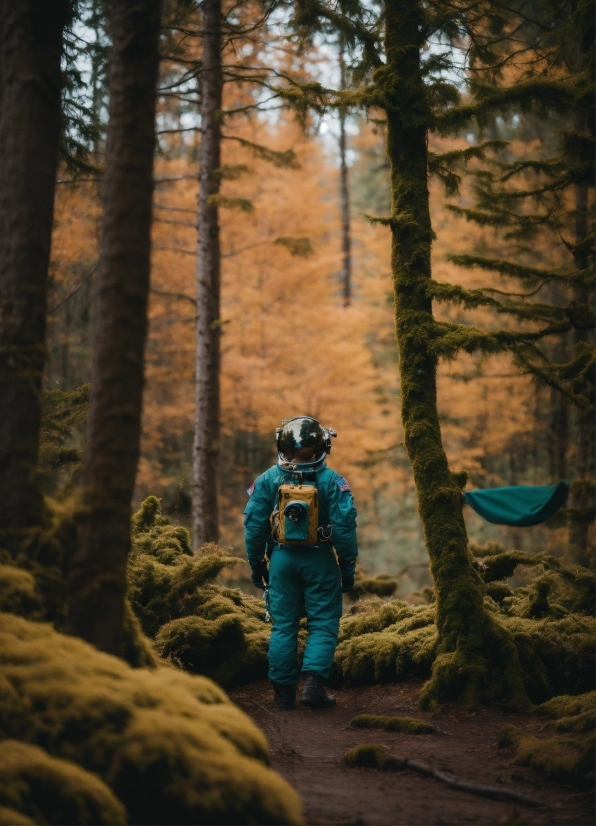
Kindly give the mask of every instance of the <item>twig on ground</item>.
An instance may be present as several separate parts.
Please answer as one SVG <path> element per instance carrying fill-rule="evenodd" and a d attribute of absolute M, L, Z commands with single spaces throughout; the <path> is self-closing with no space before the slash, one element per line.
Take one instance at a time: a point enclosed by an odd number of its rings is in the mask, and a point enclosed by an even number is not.
<path fill-rule="evenodd" d="M 461 780 L 453 776 L 434 769 L 428 765 L 415 760 L 405 759 L 404 762 L 406 767 L 426 776 L 432 777 L 457 790 L 497 800 L 503 800 L 515 802 L 530 807 L 542 807 L 546 805 L 543 801 L 515 791 L 495 787 L 476 784 Z"/>
<path fill-rule="evenodd" d="M 531 807 L 545 807 L 547 804 L 540 800 L 521 793 L 501 788 L 477 784 L 461 780 L 452 775 L 439 771 L 424 763 L 412 759 L 397 757 L 388 754 L 386 748 L 374 743 L 367 743 L 359 745 L 347 752 L 344 759 L 346 764 L 353 767 L 372 768 L 387 771 L 398 771 L 406 769 L 410 769 L 425 776 L 431 777 L 444 783 L 453 789 L 497 800 L 508 801 Z"/>

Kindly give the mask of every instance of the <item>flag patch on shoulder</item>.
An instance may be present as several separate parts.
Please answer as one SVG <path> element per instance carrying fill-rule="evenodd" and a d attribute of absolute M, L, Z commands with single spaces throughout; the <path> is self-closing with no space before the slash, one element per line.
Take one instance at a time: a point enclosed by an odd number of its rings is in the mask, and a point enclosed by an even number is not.
<path fill-rule="evenodd" d="M 337 484 L 340 489 L 342 492 L 351 490 L 350 486 L 346 479 L 342 477 L 343 478 L 341 478 L 337 480 Z"/>
<path fill-rule="evenodd" d="M 247 493 L 249 497 L 251 496 L 254 491 L 255 487 L 255 483 L 254 481 L 248 489 L 247 488 Z"/>

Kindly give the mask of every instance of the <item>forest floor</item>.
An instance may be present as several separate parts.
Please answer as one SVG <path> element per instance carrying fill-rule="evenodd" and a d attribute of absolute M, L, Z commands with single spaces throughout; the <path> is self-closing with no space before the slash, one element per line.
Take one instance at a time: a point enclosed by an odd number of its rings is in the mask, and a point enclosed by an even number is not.
<path fill-rule="evenodd" d="M 261 728 L 269 739 L 273 767 L 291 783 L 301 796 L 306 824 L 562 824 L 581 826 L 594 823 L 594 797 L 571 787 L 544 780 L 531 769 L 514 765 L 509 749 L 498 749 L 497 742 L 502 726 L 511 723 L 533 733 L 538 732 L 544 721 L 536 718 L 510 714 L 494 708 L 473 711 L 457 705 L 434 715 L 417 710 L 420 683 L 404 683 L 334 691 L 338 702 L 335 708 L 315 711 L 301 707 L 293 711 L 278 711 L 273 705 L 271 688 L 267 682 L 258 682 L 231 692 L 231 697 Z M 345 751 L 361 743 L 377 743 L 387 747 L 392 755 L 418 760 L 466 781 L 513 790 L 545 801 L 546 808 L 534 809 L 507 802 L 500 802 L 451 789 L 437 780 L 421 776 L 411 771 L 389 772 L 344 766 Z M 415 735 L 354 728 L 349 724 L 353 716 L 363 713 L 393 716 L 407 716 L 427 720 L 443 732 L 431 735 Z"/>

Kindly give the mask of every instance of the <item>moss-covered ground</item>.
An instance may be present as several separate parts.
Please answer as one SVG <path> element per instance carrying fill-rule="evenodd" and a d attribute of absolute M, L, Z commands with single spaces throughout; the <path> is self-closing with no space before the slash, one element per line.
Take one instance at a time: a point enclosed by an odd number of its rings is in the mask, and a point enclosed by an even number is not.
<path fill-rule="evenodd" d="M 548 718 L 537 736 L 513 725 L 507 725 L 502 730 L 499 745 L 503 748 L 511 748 L 516 763 L 532 767 L 547 779 L 576 785 L 581 788 L 593 788 L 595 775 L 595 736 L 596 692 L 592 691 L 585 694 L 572 696 L 567 695 L 554 697 L 536 708 L 534 714 Z"/>
<path fill-rule="evenodd" d="M 0 792 L 1 822 L 70 823 L 300 823 L 300 805 L 291 788 L 268 767 L 268 749 L 264 736 L 213 682 L 166 666 L 150 669 L 134 669 L 121 660 L 99 652 L 82 641 L 56 632 L 49 624 L 31 621 L 8 613 L 0 613 Z"/>
<path fill-rule="evenodd" d="M 265 677 L 267 672 L 267 650 L 270 625 L 265 622 L 265 610 L 263 601 L 244 593 L 240 589 L 227 588 L 213 582 L 221 572 L 240 562 L 215 546 L 204 546 L 198 554 L 193 554 L 188 533 L 185 528 L 172 526 L 160 512 L 158 499 L 149 496 L 133 518 L 133 542 L 128 571 L 129 583 L 128 594 L 129 602 L 145 634 L 154 640 L 156 649 L 161 656 L 189 671 L 211 677 L 226 688 Z"/>
<path fill-rule="evenodd" d="M 596 625 L 594 618 L 594 573 L 585 568 L 564 566 L 555 558 L 510 552 L 493 555 L 477 559 L 476 566 L 485 583 L 484 605 L 495 627 L 506 629 L 512 636 L 522 672 L 525 691 L 532 702 L 539 705 L 555 695 L 586 692 L 594 688 L 594 644 Z M 357 602 L 342 623 L 333 676 L 335 684 L 362 685 L 387 682 L 410 678 L 429 678 L 437 652 L 437 638 L 434 603 L 415 606 L 396 599 L 389 601 L 373 598 Z M 499 698 L 499 677 L 496 663 L 489 669 L 493 678 L 481 685 L 481 696 L 488 701 Z M 534 575 L 529 585 L 512 589 L 507 580 L 518 565 L 523 565 Z"/>

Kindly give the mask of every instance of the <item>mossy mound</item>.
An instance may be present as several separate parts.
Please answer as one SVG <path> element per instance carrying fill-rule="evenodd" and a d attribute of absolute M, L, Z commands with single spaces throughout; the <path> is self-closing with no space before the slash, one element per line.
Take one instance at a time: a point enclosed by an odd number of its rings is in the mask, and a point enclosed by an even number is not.
<path fill-rule="evenodd" d="M 377 744 L 365 743 L 357 746 L 347 752 L 344 758 L 345 765 L 354 768 L 370 768 L 385 771 L 395 771 L 405 768 L 405 760 L 391 756 L 383 746 Z"/>
<path fill-rule="evenodd" d="M 392 597 L 399 585 L 398 581 L 388 574 L 384 573 L 379 574 L 375 577 L 367 577 L 361 567 L 357 565 L 354 588 L 348 594 L 349 598 L 355 600 L 360 598 L 365 595 L 374 595 L 380 597 Z"/>
<path fill-rule="evenodd" d="M 480 574 L 488 580 L 484 607 L 495 634 L 512 639 L 510 660 L 519 659 L 524 691 L 533 703 L 542 703 L 554 695 L 583 693 L 594 688 L 594 643 L 596 624 L 593 614 L 595 577 L 591 571 L 580 567 L 567 567 L 551 557 L 541 556 L 532 557 L 516 551 L 485 556 L 475 560 Z M 410 677 L 427 679 L 438 668 L 435 605 L 412 605 L 396 599 L 388 601 L 373 598 L 358 603 L 352 608 L 351 615 L 342 619 L 333 675 L 334 682 L 356 685 L 390 682 Z M 519 564 L 531 566 L 535 573 L 534 582 L 512 590 L 506 581 L 494 580 L 494 576 L 512 573 Z M 480 693 L 487 701 L 500 690 L 496 680 L 492 686 L 481 686 Z M 458 696 L 458 686 L 447 686 L 445 695 Z M 492 671 L 499 673 L 508 663 L 492 663 Z M 444 658 L 457 656 L 453 653 L 440 655 Z"/>
<path fill-rule="evenodd" d="M 411 606 L 399 600 L 384 603 L 379 600 L 371 600 L 360 605 L 357 613 L 342 620 L 340 630 L 340 640 L 336 653 L 332 679 L 336 682 L 345 682 L 352 685 L 360 685 L 391 682 L 413 676 L 423 678 L 428 676 L 436 655 L 436 629 L 434 623 L 434 609 L 430 606 Z"/>
<path fill-rule="evenodd" d="M 42 601 L 36 589 L 36 582 L 32 573 L 23 569 L 11 564 L 0 564 L 0 610 L 35 619 L 41 619 L 43 615 Z"/>
<path fill-rule="evenodd" d="M 0 824 L 38 823 L 55 824 L 126 824 L 126 813 L 124 807 L 105 783 L 97 776 L 70 761 L 54 757 L 39 747 L 14 740 L 4 740 L 0 745 Z"/>
<path fill-rule="evenodd" d="M 351 725 L 357 728 L 377 728 L 385 731 L 415 734 L 437 734 L 437 729 L 425 721 L 419 719 L 406 717 L 395 717 L 371 715 L 364 714 L 355 716 L 351 721 Z"/>
<path fill-rule="evenodd" d="M 590 788 L 594 786 L 594 769 L 596 692 L 592 691 L 581 695 L 566 695 L 554 697 L 536 708 L 534 714 L 549 718 L 541 730 L 547 735 L 538 737 L 513 726 L 505 726 L 501 733 L 499 747 L 511 747 L 517 763 L 533 767 L 547 779 L 571 783 L 581 788 Z"/>
<path fill-rule="evenodd" d="M 2 612 L 0 616 L 0 737 L 22 741 L 44 751 L 31 760 L 32 776 L 24 774 L 16 785 L 42 790 L 31 805 L 42 806 L 46 777 L 54 771 L 56 796 L 75 776 L 70 764 L 77 764 L 86 775 L 76 784 L 81 812 L 89 812 L 92 805 L 109 806 L 105 785 L 125 808 L 129 823 L 300 823 L 300 806 L 294 791 L 268 767 L 267 742 L 248 718 L 211 681 L 164 666 L 153 670 L 133 669 L 121 660 L 99 652 L 83 641 L 60 634 L 49 625 Z M 57 822 L 28 809 L 17 793 L 12 797 L 5 791 L 0 804 L 7 810 L 39 822 Z M 107 820 L 98 808 L 93 819 L 65 819 L 60 822 L 119 822 L 115 808 Z M 18 751 L 12 756 L 16 779 L 19 771 Z M 87 774 L 97 775 L 97 785 L 93 785 Z"/>
<path fill-rule="evenodd" d="M 187 670 L 210 677 L 226 688 L 267 677 L 267 650 L 270 627 L 265 621 L 265 611 L 262 601 L 245 594 L 238 589 L 226 588 L 212 582 L 221 571 L 238 563 L 238 559 L 227 556 L 217 546 L 207 545 L 197 554 L 192 553 L 189 535 L 185 528 L 172 526 L 160 513 L 159 500 L 149 496 L 132 519 L 133 542 L 128 571 L 128 598 L 144 632 L 155 640 L 155 647 L 161 655 Z"/>

